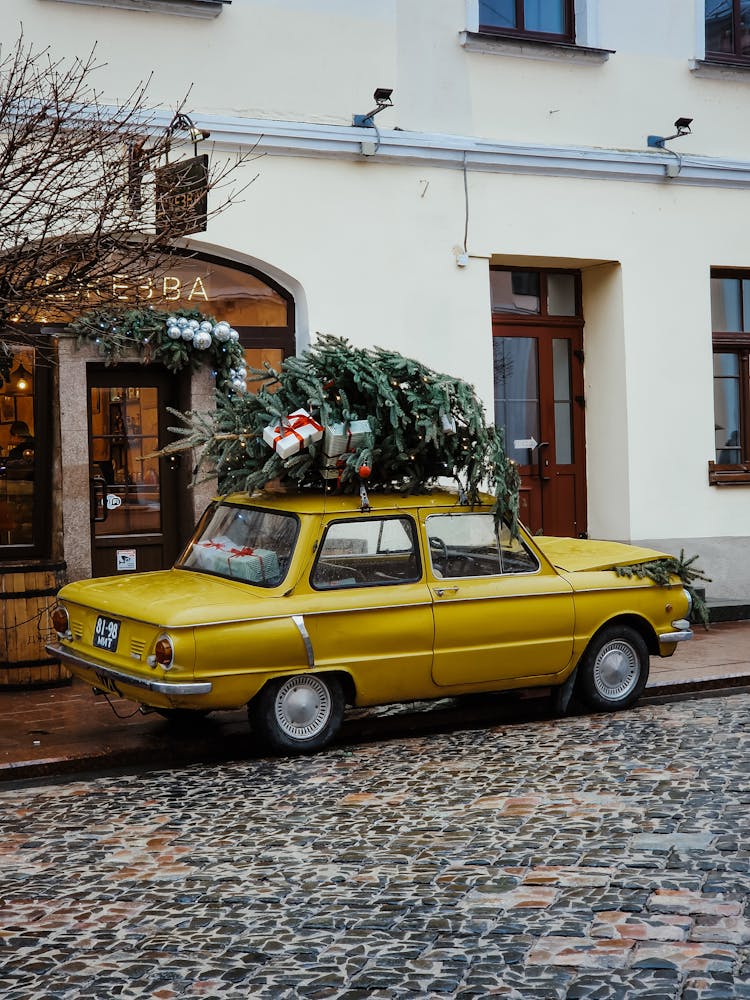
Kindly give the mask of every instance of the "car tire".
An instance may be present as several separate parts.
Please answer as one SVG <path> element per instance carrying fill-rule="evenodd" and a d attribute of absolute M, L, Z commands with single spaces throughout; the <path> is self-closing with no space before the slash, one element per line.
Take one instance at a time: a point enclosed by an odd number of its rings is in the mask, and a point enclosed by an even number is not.
<path fill-rule="evenodd" d="M 613 625 L 604 628 L 594 636 L 580 663 L 576 693 L 589 708 L 598 711 L 615 711 L 627 708 L 636 702 L 645 688 L 649 673 L 649 654 L 645 641 L 639 632 L 627 625 Z"/>
<path fill-rule="evenodd" d="M 249 706 L 249 719 L 253 730 L 267 746 L 276 752 L 287 754 L 300 754 L 311 753 L 328 745 L 334 738 L 342 723 L 344 711 L 344 697 L 340 682 L 335 676 L 306 673 L 280 679 L 267 684 Z"/>

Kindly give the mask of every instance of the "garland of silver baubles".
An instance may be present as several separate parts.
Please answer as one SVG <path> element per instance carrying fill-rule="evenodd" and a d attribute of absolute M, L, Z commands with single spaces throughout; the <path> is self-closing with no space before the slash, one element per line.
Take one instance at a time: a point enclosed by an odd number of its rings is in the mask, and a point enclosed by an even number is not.
<path fill-rule="evenodd" d="M 172 340 L 183 340 L 197 350 L 201 351 L 209 349 L 215 341 L 220 344 L 239 343 L 239 333 L 225 321 L 212 322 L 207 320 L 201 321 L 174 316 L 169 316 L 166 321 L 167 335 Z M 244 392 L 247 388 L 247 369 L 243 362 L 228 369 L 228 383 L 235 391 Z"/>

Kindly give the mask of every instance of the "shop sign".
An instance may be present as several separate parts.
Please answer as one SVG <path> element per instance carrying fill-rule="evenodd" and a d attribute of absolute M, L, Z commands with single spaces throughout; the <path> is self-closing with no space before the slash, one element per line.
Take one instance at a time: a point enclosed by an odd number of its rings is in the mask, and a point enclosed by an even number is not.
<path fill-rule="evenodd" d="M 172 236 L 203 232 L 207 229 L 208 154 L 203 154 L 192 158 L 163 166 L 156 169 L 156 227 L 158 233 Z"/>

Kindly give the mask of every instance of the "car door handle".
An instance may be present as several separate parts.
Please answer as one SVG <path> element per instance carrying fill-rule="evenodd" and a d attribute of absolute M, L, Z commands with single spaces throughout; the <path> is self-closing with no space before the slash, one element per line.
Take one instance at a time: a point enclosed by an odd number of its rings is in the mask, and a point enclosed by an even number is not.
<path fill-rule="evenodd" d="M 434 592 L 438 596 L 442 597 L 446 593 L 452 592 L 453 593 L 457 592 L 460 589 L 456 586 L 452 587 L 436 588 Z"/>

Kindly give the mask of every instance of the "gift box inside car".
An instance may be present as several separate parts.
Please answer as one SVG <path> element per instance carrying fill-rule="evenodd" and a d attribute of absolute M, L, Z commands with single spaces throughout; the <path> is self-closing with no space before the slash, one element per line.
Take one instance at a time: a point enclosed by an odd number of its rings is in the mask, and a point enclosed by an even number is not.
<path fill-rule="evenodd" d="M 199 543 L 193 548 L 193 565 L 197 568 L 250 582 L 263 583 L 270 583 L 280 578 L 280 568 L 277 552 L 267 549 L 240 545 L 226 536 L 218 536 Z"/>

